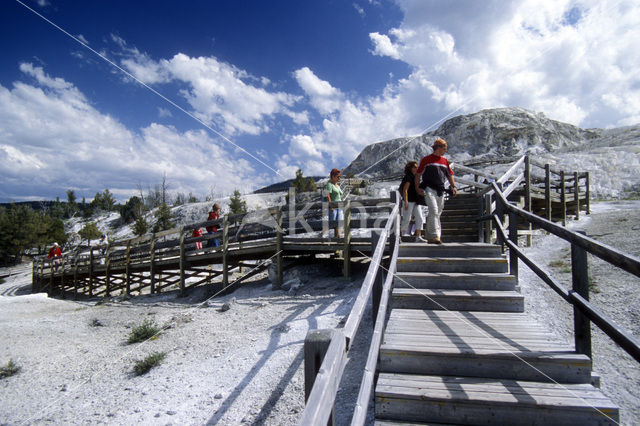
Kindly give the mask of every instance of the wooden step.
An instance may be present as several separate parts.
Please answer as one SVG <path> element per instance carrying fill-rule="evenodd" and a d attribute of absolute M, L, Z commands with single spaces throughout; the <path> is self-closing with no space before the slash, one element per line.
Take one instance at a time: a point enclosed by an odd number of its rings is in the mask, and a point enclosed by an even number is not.
<path fill-rule="evenodd" d="M 451 376 L 410 375 L 389 373 L 380 373 L 375 394 L 375 416 L 380 419 L 421 422 L 447 422 L 459 424 L 560 425 L 614 425 L 619 421 L 618 408 L 599 390 L 588 384 L 562 384 L 496 379 L 475 378 Z"/>
<path fill-rule="evenodd" d="M 467 273 L 445 272 L 438 273 L 422 272 L 400 272 L 396 274 L 394 281 L 394 287 L 399 288 L 448 289 L 453 290 L 457 289 L 474 290 L 517 290 L 517 279 L 512 275 L 501 273 Z"/>
<path fill-rule="evenodd" d="M 504 258 L 496 258 L 474 257 L 465 258 L 459 257 L 402 257 L 397 259 L 397 272 L 459 272 L 474 273 L 478 272 L 503 273 L 508 271 L 508 261 Z"/>
<path fill-rule="evenodd" d="M 386 372 L 495 378 L 568 383 L 592 383 L 590 357 L 575 353 L 573 346 L 561 341 L 539 325 L 533 322 L 524 314 L 502 314 L 479 312 L 458 312 L 394 309 L 389 319 L 380 351 L 379 370 Z"/>
<path fill-rule="evenodd" d="M 471 290 L 425 289 L 403 288 L 397 288 L 392 291 L 392 308 L 415 309 L 450 310 L 463 311 L 524 312 L 524 298 L 520 293 L 513 291 Z"/>
<path fill-rule="evenodd" d="M 399 257 L 461 257 L 467 256 L 478 257 L 503 257 L 502 249 L 499 245 L 482 243 L 475 242 L 471 243 L 447 243 L 439 245 L 412 242 L 400 244 L 399 252 Z"/>

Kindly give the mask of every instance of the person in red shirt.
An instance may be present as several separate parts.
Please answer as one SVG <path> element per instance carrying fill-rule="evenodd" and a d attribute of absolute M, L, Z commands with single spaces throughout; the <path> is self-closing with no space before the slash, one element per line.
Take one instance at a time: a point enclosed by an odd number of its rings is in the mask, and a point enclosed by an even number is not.
<path fill-rule="evenodd" d="M 450 167 L 448 160 L 443 157 L 447 150 L 447 144 L 444 139 L 438 138 L 433 145 L 433 153 L 421 159 L 415 178 L 415 184 L 418 189 L 418 193 L 425 196 L 425 200 L 428 208 L 427 221 L 427 240 L 429 243 L 442 244 L 441 238 L 441 229 L 440 218 L 444 205 L 445 183 L 448 179 L 452 192 L 453 197 L 457 195 L 457 190 L 453 176 L 453 172 Z"/>
<path fill-rule="evenodd" d="M 51 248 L 48 253 L 48 258 L 53 260 L 51 260 L 54 270 L 58 270 L 57 269 L 60 263 L 60 258 L 62 254 L 61 250 L 57 242 L 54 242 L 53 246 Z"/>
<path fill-rule="evenodd" d="M 203 234 L 201 228 L 195 228 L 192 233 L 192 237 L 201 237 Z M 195 244 L 195 249 L 198 250 L 202 249 L 202 241 L 196 241 Z"/>
<path fill-rule="evenodd" d="M 216 203 L 213 203 L 212 209 L 209 213 L 207 220 L 215 220 L 219 219 L 220 206 Z M 218 238 L 211 238 L 208 243 L 208 247 L 218 247 L 220 244 Z M 217 226 L 211 225 L 206 227 L 207 233 L 210 234 L 214 234 L 217 230 Z"/>

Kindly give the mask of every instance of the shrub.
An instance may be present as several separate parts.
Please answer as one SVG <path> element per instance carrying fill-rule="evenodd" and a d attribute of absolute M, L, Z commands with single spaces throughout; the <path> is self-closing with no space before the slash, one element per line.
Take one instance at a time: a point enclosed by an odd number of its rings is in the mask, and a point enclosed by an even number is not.
<path fill-rule="evenodd" d="M 162 360 L 166 357 L 166 352 L 155 352 L 141 360 L 137 360 L 134 365 L 133 372 L 138 376 L 145 374 L 153 368 L 159 365 Z"/>
<path fill-rule="evenodd" d="M 16 374 L 20 371 L 20 367 L 16 365 L 13 361 L 14 360 L 9 360 L 7 364 L 3 366 L 0 367 L 0 379 L 12 376 Z"/>
<path fill-rule="evenodd" d="M 127 343 L 130 344 L 141 342 L 146 340 L 156 335 L 161 329 L 154 322 L 149 320 L 145 320 L 142 324 L 133 328 L 128 336 Z"/>

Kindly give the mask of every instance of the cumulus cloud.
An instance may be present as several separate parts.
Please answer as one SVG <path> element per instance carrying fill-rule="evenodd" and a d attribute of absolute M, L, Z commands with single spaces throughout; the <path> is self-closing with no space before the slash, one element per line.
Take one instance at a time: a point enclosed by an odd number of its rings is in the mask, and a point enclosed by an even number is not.
<path fill-rule="evenodd" d="M 465 2 L 463 8 L 460 1 L 442 2 L 433 1 L 397 0 L 405 15 L 403 23 L 385 35 L 374 33 L 370 35 L 377 55 L 384 55 L 408 63 L 412 68 L 412 74 L 407 78 L 422 88 L 441 109 L 469 112 L 488 107 L 515 105 L 543 111 L 553 118 L 591 127 L 623 124 L 628 122 L 640 97 L 637 74 L 631 70 L 640 66 L 634 40 L 640 39 L 640 8 L 631 1 L 505 1 Z M 621 103 L 610 104 L 611 99 L 624 99 Z"/>
<path fill-rule="evenodd" d="M 195 115 L 206 123 L 220 128 L 226 136 L 241 134 L 256 135 L 270 131 L 269 121 L 279 115 L 287 117 L 298 123 L 305 121 L 305 116 L 290 109 L 297 101 L 296 97 L 284 92 L 270 91 L 264 87 L 270 84 L 268 79 L 254 77 L 232 65 L 221 61 L 214 57 L 191 57 L 180 52 L 169 59 L 152 60 L 148 55 L 129 48 L 129 57 L 121 61 L 123 66 L 137 78 L 147 84 L 177 82 L 186 85 L 180 94 L 187 100 Z"/>
<path fill-rule="evenodd" d="M 201 194 L 215 182 L 218 191 L 230 192 L 235 188 L 245 188 L 248 181 L 255 178 L 252 164 L 223 145 L 219 139 L 202 130 L 181 132 L 172 127 L 154 123 L 137 131 L 130 130 L 117 120 L 96 110 L 76 87 L 65 80 L 48 76 L 42 68 L 23 63 L 20 67 L 24 74 L 33 77 L 34 83 L 15 82 L 11 90 L 0 85 L 0 173 L 3 178 L 0 184 L 0 198 L 20 200 L 34 194 L 40 194 L 50 197 L 63 196 L 67 189 L 74 188 L 78 196 L 91 197 L 107 185 L 115 194 L 133 195 L 137 183 L 152 184 L 158 182 L 164 172 L 173 183 L 172 189 Z"/>

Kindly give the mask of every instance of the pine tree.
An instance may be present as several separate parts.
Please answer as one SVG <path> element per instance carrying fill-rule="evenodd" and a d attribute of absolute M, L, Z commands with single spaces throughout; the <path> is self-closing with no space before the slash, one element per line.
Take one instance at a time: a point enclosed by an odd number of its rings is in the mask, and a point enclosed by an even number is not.
<path fill-rule="evenodd" d="M 153 233 L 158 232 L 170 229 L 175 226 L 175 222 L 172 221 L 173 215 L 170 209 L 166 203 L 161 203 L 156 212 L 155 211 L 156 222 L 153 228 Z"/>
<path fill-rule="evenodd" d="M 134 224 L 133 231 L 135 236 L 141 236 L 145 234 L 148 230 L 148 224 L 144 218 L 145 217 L 139 216 L 136 220 Z"/>
<path fill-rule="evenodd" d="M 102 234 L 97 227 L 96 222 L 89 222 L 83 226 L 83 227 L 78 233 L 82 238 L 87 240 L 87 242 L 92 239 L 98 239 Z"/>
<path fill-rule="evenodd" d="M 247 211 L 246 201 L 242 200 L 240 192 L 236 189 L 234 192 L 232 197 L 230 197 L 229 209 L 231 214 L 237 214 L 246 213 Z"/>

